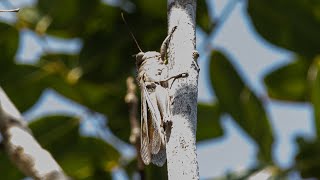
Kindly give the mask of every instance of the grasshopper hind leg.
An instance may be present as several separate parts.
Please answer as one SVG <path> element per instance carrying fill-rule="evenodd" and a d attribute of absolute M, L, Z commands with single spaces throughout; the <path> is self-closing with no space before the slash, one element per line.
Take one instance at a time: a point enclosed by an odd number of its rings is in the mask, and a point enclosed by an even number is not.
<path fill-rule="evenodd" d="M 159 133 L 159 131 L 156 124 L 152 118 L 149 111 L 148 112 L 148 122 L 149 128 L 148 126 L 149 140 L 151 142 L 149 142 L 151 153 L 152 154 L 157 154 L 159 152 L 161 144 L 161 137 Z"/>
<path fill-rule="evenodd" d="M 161 148 L 157 154 L 152 154 L 151 157 L 151 162 L 156 165 L 160 167 L 162 167 L 166 161 L 166 149 L 165 147 L 161 147 Z"/>

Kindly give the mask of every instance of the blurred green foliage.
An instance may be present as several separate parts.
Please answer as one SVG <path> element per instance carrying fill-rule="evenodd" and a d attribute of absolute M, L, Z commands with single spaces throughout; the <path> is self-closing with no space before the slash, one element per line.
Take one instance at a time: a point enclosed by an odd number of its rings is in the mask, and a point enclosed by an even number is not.
<path fill-rule="evenodd" d="M 248 12 L 256 29 L 265 39 L 274 44 L 292 51 L 300 55 L 313 58 L 312 57 L 320 53 L 318 46 L 320 37 L 319 30 L 320 32 L 320 1 L 316 0 L 248 0 Z"/>
<path fill-rule="evenodd" d="M 304 102 L 308 100 L 308 82 L 306 81 L 310 64 L 310 62 L 298 57 L 298 58 L 294 60 L 289 64 L 282 66 L 265 76 L 264 83 L 265 81 L 266 87 L 270 97 L 281 100 L 284 100 L 296 102 Z"/>
<path fill-rule="evenodd" d="M 129 76 L 134 76 L 134 59 L 130 56 L 138 52 L 120 16 L 127 2 L 126 0 L 112 6 L 97 0 L 39 0 L 34 6 L 24 7 L 17 15 L 17 21 L 11 24 L 0 22 L 0 47 L 1 51 L 0 70 L 0 84 L 21 112 L 28 110 L 36 103 L 44 90 L 50 88 L 67 98 L 86 107 L 93 112 L 98 112 L 108 117 L 107 125 L 113 134 L 122 140 L 128 142 L 130 131 L 128 108 L 124 101 L 126 90 L 125 80 Z M 257 32 L 270 43 L 289 50 L 296 54 L 296 58 L 289 63 L 265 75 L 264 83 L 270 98 L 295 103 L 299 102 L 310 103 L 314 109 L 314 116 L 318 137 L 320 132 L 320 67 L 319 63 L 320 51 L 319 47 L 320 37 L 320 0 L 248 0 L 247 11 Z M 198 104 L 198 121 L 197 140 L 201 141 L 221 137 L 224 133 L 220 123 L 222 115 L 230 115 L 257 145 L 259 151 L 257 159 L 259 163 L 275 166 L 272 159 L 273 132 L 263 102 L 245 82 L 234 66 L 231 59 L 224 52 L 212 50 L 210 58 L 210 72 L 211 84 L 217 98 L 209 104 Z M 79 134 L 80 120 L 76 118 L 57 115 L 34 120 L 30 125 L 34 135 L 44 147 L 50 151 L 69 176 L 75 179 L 111 179 L 111 173 L 114 168 L 123 168 L 129 177 L 133 177 L 136 171 L 136 160 L 124 163 L 119 160 L 119 152 L 101 139 L 93 137 L 84 137 Z M 134 33 L 144 51 L 158 50 L 167 33 L 166 0 L 132 0 L 133 5 L 125 17 L 131 25 Z M 62 38 L 79 38 L 84 43 L 78 54 L 66 54 L 47 52 L 33 65 L 18 64 L 14 61 L 21 37 L 19 32 L 23 29 L 28 29 L 35 32 L 40 38 L 47 35 Z M 299 138 L 299 150 L 293 170 L 300 172 L 303 177 L 319 177 L 319 139 L 309 141 Z M 215 32 L 215 25 L 205 0 L 198 0 L 197 25 L 208 35 Z M 12 166 L 2 151 L 0 151 L 0 166 L 2 179 L 20 179 L 24 176 Z M 166 167 L 160 168 L 149 166 L 146 170 L 146 179 L 166 179 Z M 241 179 L 234 176 L 225 179 Z"/>
<path fill-rule="evenodd" d="M 297 171 L 301 174 L 303 178 L 320 178 L 319 169 L 320 162 L 318 155 L 320 152 L 319 146 L 320 120 L 320 102 L 319 59 L 320 51 L 319 47 L 320 35 L 320 1 L 314 0 L 248 0 L 248 7 L 247 9 L 253 24 L 259 34 L 269 42 L 275 45 L 292 51 L 297 56 L 289 64 L 281 67 L 265 75 L 265 84 L 269 97 L 278 100 L 284 100 L 290 103 L 305 102 L 310 104 L 314 110 L 314 115 L 315 127 L 317 134 L 317 139 L 311 140 L 304 140 L 301 136 L 299 139 L 299 152 L 296 158 L 296 163 L 292 169 Z"/>
<path fill-rule="evenodd" d="M 272 149 L 273 137 L 271 129 L 265 110 L 260 101 L 244 82 L 241 78 L 225 55 L 220 52 L 216 51 L 212 51 L 211 55 L 210 74 L 211 81 L 215 94 L 217 98 L 220 103 L 222 109 L 227 113 L 231 115 L 232 117 L 240 126 L 243 129 L 253 138 L 260 148 L 259 158 L 265 162 L 272 162 Z"/>

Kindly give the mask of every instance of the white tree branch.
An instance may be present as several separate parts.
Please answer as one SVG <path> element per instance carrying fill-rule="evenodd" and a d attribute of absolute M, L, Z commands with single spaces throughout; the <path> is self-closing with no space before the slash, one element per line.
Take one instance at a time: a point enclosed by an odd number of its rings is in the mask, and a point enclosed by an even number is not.
<path fill-rule="evenodd" d="M 198 66 L 196 62 L 198 55 L 195 50 L 196 46 L 195 29 L 196 7 L 196 0 L 168 0 L 168 24 L 169 32 L 173 27 L 177 26 L 177 28 L 173 35 L 168 48 L 170 75 L 174 75 L 182 73 L 188 73 L 188 78 L 180 78 L 175 81 L 174 82 L 171 89 L 172 103 L 172 125 L 171 134 L 167 146 L 168 177 L 172 180 L 181 179 L 187 180 L 190 179 L 199 179 L 199 174 L 196 150 L 196 137 L 197 115 L 198 78 L 199 72 Z"/>
<path fill-rule="evenodd" d="M 26 124 L 22 119 L 21 115 L 0 86 L 0 130 L 3 137 L 3 143 L 8 154 L 12 162 L 26 175 L 31 177 L 35 179 L 48 180 L 61 180 L 68 179 L 61 168 L 53 158 L 49 152 L 42 148 L 36 140 L 32 135 Z"/>

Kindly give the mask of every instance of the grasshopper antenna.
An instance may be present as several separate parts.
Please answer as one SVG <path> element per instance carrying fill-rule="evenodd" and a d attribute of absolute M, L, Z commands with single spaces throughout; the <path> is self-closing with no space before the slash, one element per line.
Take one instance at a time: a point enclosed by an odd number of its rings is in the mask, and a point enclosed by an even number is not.
<path fill-rule="evenodd" d="M 130 34 L 137 46 L 141 53 L 142 52 L 143 52 L 138 43 L 129 26 L 124 17 L 123 12 L 121 12 L 121 15 L 124 22 Z"/>

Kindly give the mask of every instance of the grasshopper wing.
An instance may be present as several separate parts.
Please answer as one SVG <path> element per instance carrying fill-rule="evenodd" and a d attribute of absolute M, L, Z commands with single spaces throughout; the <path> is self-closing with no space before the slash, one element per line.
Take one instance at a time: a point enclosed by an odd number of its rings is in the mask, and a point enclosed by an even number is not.
<path fill-rule="evenodd" d="M 163 165 L 166 160 L 165 137 L 164 131 L 162 125 L 163 124 L 162 119 L 157 100 L 156 94 L 154 91 L 150 93 L 148 92 L 146 88 L 144 89 L 145 93 L 145 96 L 148 108 L 148 116 L 149 134 L 151 149 L 151 162 L 156 165 L 161 166 Z"/>
<path fill-rule="evenodd" d="M 140 83 L 142 84 L 141 89 L 142 87 L 141 96 L 141 147 L 140 151 L 143 162 L 147 165 L 151 162 L 152 156 L 150 155 L 155 154 L 156 154 L 160 151 L 161 143 L 161 139 L 160 122 L 161 118 L 160 113 L 156 110 L 154 106 L 156 106 L 157 108 L 156 98 L 155 94 L 151 92 L 152 93 L 149 93 L 144 83 Z"/>
<path fill-rule="evenodd" d="M 149 129 L 148 133 L 149 133 L 151 153 L 154 154 L 158 153 L 160 149 L 161 143 L 161 118 L 156 101 L 156 97 L 154 92 L 148 92 L 147 88 L 145 86 L 143 89 L 146 101 L 148 111 L 147 112 L 148 121 Z"/>
<path fill-rule="evenodd" d="M 142 90 L 141 93 L 141 146 L 140 150 L 142 161 L 143 159 L 144 164 L 148 165 L 151 161 L 151 153 L 149 143 L 149 133 L 147 113 L 147 104 L 145 96 L 145 91 Z"/>

